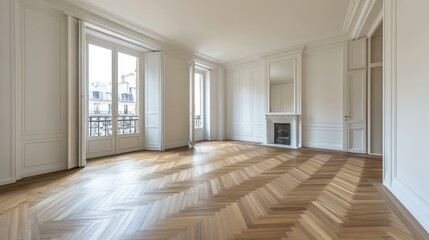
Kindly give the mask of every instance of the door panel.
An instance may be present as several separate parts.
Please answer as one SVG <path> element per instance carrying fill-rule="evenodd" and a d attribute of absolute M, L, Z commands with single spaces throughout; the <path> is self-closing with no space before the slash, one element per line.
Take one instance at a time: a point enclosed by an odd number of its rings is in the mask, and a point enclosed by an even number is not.
<path fill-rule="evenodd" d="M 98 46 L 92 44 L 88 44 L 88 91 L 87 89 L 88 99 L 87 110 L 88 115 L 87 158 L 91 158 L 96 157 L 115 154 L 115 139 L 113 134 L 115 130 L 114 124 L 112 124 L 113 102 L 114 98 L 113 91 L 113 50 L 108 48 Z"/>
<path fill-rule="evenodd" d="M 348 79 L 348 115 L 345 116 L 345 120 L 347 121 L 348 135 L 348 151 L 358 153 L 366 153 L 366 70 L 357 70 L 349 72 Z"/>
<path fill-rule="evenodd" d="M 117 77 L 117 106 L 116 104 L 117 112 L 116 118 L 117 130 L 117 139 L 116 152 L 119 153 L 131 151 L 140 149 L 141 144 L 140 131 L 140 102 L 139 71 L 139 64 L 138 57 L 120 52 L 118 52 L 117 63 L 118 74 Z"/>

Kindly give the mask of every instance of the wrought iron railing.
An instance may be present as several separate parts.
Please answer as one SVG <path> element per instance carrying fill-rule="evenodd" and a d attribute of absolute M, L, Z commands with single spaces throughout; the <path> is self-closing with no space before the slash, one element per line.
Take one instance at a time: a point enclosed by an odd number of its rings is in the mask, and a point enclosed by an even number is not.
<path fill-rule="evenodd" d="M 118 134 L 127 134 L 138 133 L 138 123 L 139 117 L 137 116 L 119 116 L 118 119 L 118 128 L 117 130 Z"/>
<path fill-rule="evenodd" d="M 196 117 L 195 115 L 195 128 L 202 128 L 203 126 L 202 120 L 201 116 L 197 115 Z"/>
<path fill-rule="evenodd" d="M 112 121 L 111 116 L 90 116 L 88 121 L 89 127 L 89 137 L 108 136 L 112 135 Z"/>
<path fill-rule="evenodd" d="M 112 120 L 111 116 L 90 116 L 88 121 L 89 127 L 89 137 L 110 136 L 112 135 Z M 117 133 L 120 134 L 131 134 L 139 132 L 139 116 L 118 116 L 118 120 Z"/>

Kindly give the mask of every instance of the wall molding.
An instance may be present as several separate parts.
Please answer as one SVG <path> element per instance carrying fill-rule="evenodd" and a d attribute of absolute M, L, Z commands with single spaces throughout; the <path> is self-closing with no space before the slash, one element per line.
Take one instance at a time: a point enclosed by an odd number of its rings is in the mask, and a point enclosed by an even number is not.
<path fill-rule="evenodd" d="M 0 180 L 0 186 L 3 185 L 11 184 L 16 182 L 15 178 L 10 178 L 6 179 Z"/>
<path fill-rule="evenodd" d="M 11 97 L 12 95 L 12 102 L 11 100 L 12 105 L 11 107 L 12 111 L 11 118 L 12 122 L 12 126 L 11 147 L 12 147 L 11 151 L 12 171 L 11 176 L 13 176 L 13 182 L 15 182 L 17 178 L 17 174 L 16 145 L 16 112 L 17 107 L 16 102 L 16 70 L 17 72 L 16 63 L 16 32 L 15 25 L 16 4 L 15 0 L 10 0 L 10 14 L 11 12 L 10 21 L 10 26 L 11 34 L 10 38 L 11 44 L 11 55 L 10 59 L 12 68 L 11 71 L 11 80 L 12 92 Z M 4 180 L 0 185 L 3 185 Z"/>
<path fill-rule="evenodd" d="M 383 135 L 383 151 L 384 155 L 383 162 L 383 184 L 387 186 L 390 190 L 393 180 L 396 175 L 396 170 L 397 156 L 396 149 L 397 145 L 396 136 L 397 102 L 397 80 L 396 71 L 397 67 L 396 62 L 396 54 L 397 50 L 396 45 L 396 0 L 384 0 L 384 20 L 383 24 L 384 46 L 383 57 L 384 61 L 383 76 L 383 124 L 384 128 Z"/>
<path fill-rule="evenodd" d="M 356 17 L 355 24 L 352 29 L 351 32 L 352 39 L 357 39 L 359 36 L 367 19 L 376 0 L 364 0 L 364 2 L 360 5 L 362 5 L 361 9 L 359 13 Z"/>
<path fill-rule="evenodd" d="M 406 184 L 397 177 L 393 181 L 389 189 L 400 201 L 412 214 L 426 230 L 429 232 L 429 203 L 426 201 L 414 191 Z"/>
<path fill-rule="evenodd" d="M 345 20 L 343 24 L 343 31 L 345 32 L 349 32 L 351 28 L 353 21 L 355 18 L 362 0 L 351 0 L 349 5 Z"/>
<path fill-rule="evenodd" d="M 176 148 L 183 147 L 188 147 L 188 141 L 181 141 L 183 142 L 179 142 L 167 144 L 165 146 L 165 150 Z"/>

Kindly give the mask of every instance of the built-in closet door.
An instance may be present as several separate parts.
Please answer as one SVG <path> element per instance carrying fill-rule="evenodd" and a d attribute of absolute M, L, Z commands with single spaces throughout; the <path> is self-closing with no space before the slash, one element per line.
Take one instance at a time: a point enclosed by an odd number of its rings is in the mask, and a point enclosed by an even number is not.
<path fill-rule="evenodd" d="M 348 115 L 346 115 L 346 119 L 348 130 L 348 151 L 356 153 L 366 153 L 366 70 L 357 70 L 349 72 L 348 77 Z"/>
<path fill-rule="evenodd" d="M 150 52 L 145 54 L 145 148 L 151 150 L 164 150 L 163 137 L 163 67 L 162 52 Z"/>
<path fill-rule="evenodd" d="M 367 65 L 366 56 L 366 38 L 359 39 L 349 42 L 348 75 L 346 83 L 346 92 L 347 97 L 344 120 L 345 124 L 347 151 L 355 153 L 366 153 L 367 141 L 367 92 L 366 63 Z"/>

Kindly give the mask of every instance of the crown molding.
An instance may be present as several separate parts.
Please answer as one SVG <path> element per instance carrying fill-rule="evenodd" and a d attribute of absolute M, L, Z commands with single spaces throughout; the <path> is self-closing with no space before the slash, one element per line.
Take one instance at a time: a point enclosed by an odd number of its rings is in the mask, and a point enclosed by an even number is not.
<path fill-rule="evenodd" d="M 383 10 L 381 10 L 377 16 L 374 22 L 370 28 L 367 34 L 367 36 L 368 38 L 372 36 L 377 29 L 381 23 L 382 23 L 384 14 L 383 15 Z"/>
<path fill-rule="evenodd" d="M 361 2 L 361 7 L 358 14 L 354 17 L 356 18 L 353 26 L 350 30 L 351 35 L 353 39 L 357 39 L 360 35 L 364 25 L 374 5 L 376 0 L 365 0 Z"/>
<path fill-rule="evenodd" d="M 280 55 L 293 54 L 293 52 L 306 50 L 320 47 L 352 39 L 357 37 L 363 26 L 375 1 L 376 0 L 351 0 L 341 32 L 332 37 L 300 44 L 255 55 L 246 57 L 231 61 L 223 62 L 202 53 L 191 50 L 179 45 L 172 40 L 164 37 L 152 30 L 139 24 L 130 21 L 117 14 L 99 7 L 87 0 L 35 0 L 38 1 L 44 1 L 61 9 L 66 14 L 83 20 L 96 25 L 109 28 L 109 30 L 117 32 L 140 42 L 143 47 L 153 50 L 160 50 L 172 54 L 203 63 L 213 68 L 222 67 L 228 68 L 252 62 L 256 62 L 266 58 L 274 57 Z"/>
<path fill-rule="evenodd" d="M 280 57 L 286 55 L 291 55 L 298 54 L 303 52 L 305 47 L 305 44 L 300 44 L 298 45 L 297 45 L 285 48 L 279 49 L 264 53 L 246 57 L 236 60 L 228 62 L 224 65 L 227 68 L 229 68 L 253 62 L 256 62 L 272 58 Z"/>
<path fill-rule="evenodd" d="M 198 61 L 203 62 L 213 67 L 218 67 L 222 66 L 220 61 L 204 54 L 187 49 L 149 29 L 139 24 L 133 23 L 114 13 L 101 8 L 86 0 L 81 0 L 77 1 L 71 0 L 43 0 L 48 2 L 52 5 L 54 5 L 66 14 L 83 20 L 94 25 L 108 28 L 108 30 L 124 35 L 141 43 L 141 46 L 153 50 L 160 50 L 189 59 L 194 59 Z"/>
<path fill-rule="evenodd" d="M 349 32 L 351 28 L 353 22 L 355 18 L 359 8 L 362 0 L 351 0 L 351 1 L 349 5 L 345 20 L 343 26 L 343 31 L 345 32 Z"/>
<path fill-rule="evenodd" d="M 292 55 L 301 53 L 306 52 L 310 50 L 335 44 L 346 41 L 351 39 L 350 33 L 341 33 L 337 35 L 332 37 L 319 40 L 317 40 L 301 44 L 286 48 L 276 50 L 262 54 L 260 54 L 243 58 L 233 61 L 229 62 L 224 65 L 225 68 L 231 68 L 252 63 L 253 62 L 257 62 L 272 58 L 279 57 L 286 55 Z"/>

